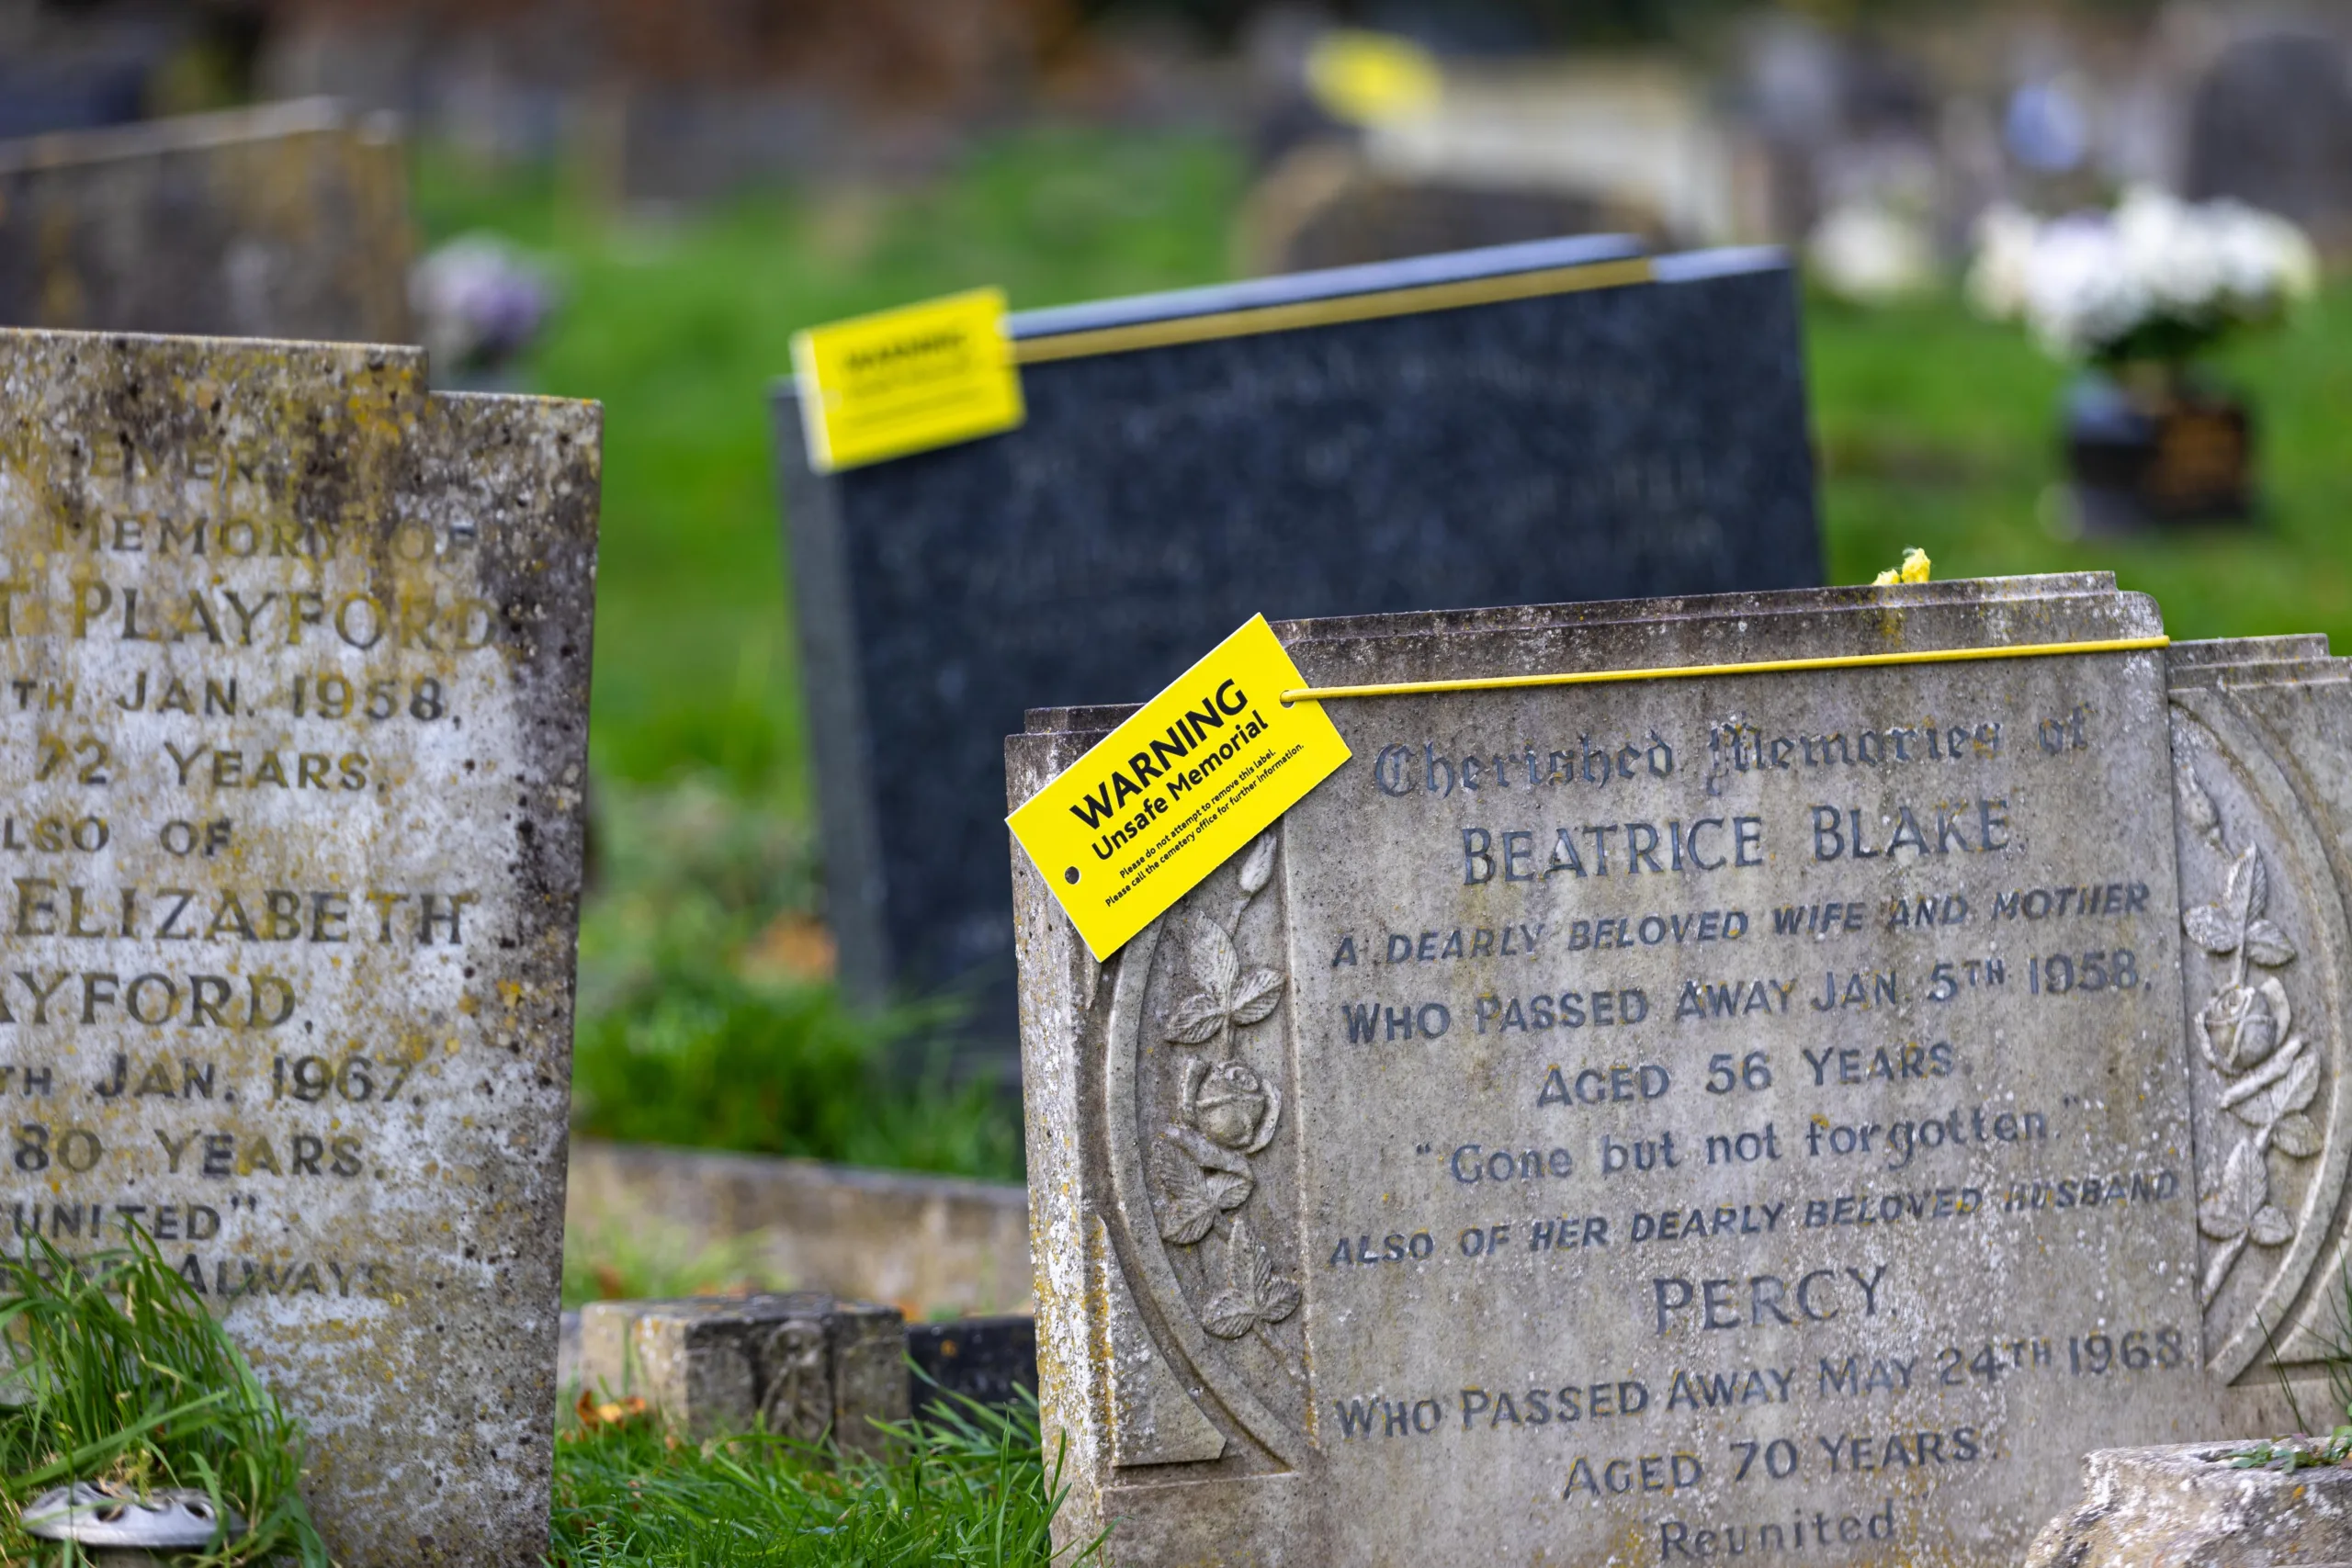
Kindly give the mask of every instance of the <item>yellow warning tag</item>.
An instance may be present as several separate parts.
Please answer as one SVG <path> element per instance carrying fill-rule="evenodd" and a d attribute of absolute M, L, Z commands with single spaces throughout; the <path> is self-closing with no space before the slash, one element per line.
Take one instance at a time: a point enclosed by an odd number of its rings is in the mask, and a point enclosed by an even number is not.
<path fill-rule="evenodd" d="M 1019 381 L 1005 331 L 1006 302 L 1002 291 L 989 288 L 795 333 L 791 349 L 810 465 L 820 473 L 878 461 L 1017 428 L 1025 417 Z"/>
<path fill-rule="evenodd" d="M 1317 702 L 1281 703 L 1280 693 L 1306 683 L 1261 615 L 1245 625 L 1008 818 L 1009 826 L 1058 898 L 1098 962 L 1107 957 L 1255 837 L 1349 758 L 1350 750 Z"/>

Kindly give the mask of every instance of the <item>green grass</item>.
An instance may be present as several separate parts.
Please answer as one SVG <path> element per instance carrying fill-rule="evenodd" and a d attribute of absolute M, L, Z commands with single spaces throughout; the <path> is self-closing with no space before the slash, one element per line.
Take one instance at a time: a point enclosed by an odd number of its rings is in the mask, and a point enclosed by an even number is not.
<path fill-rule="evenodd" d="M 199 1298 L 141 1234 L 127 1246 L 74 1262 L 38 1236 L 0 1263 L 0 1348 L 5 1348 L 6 1397 L 0 1411 L 0 1562 L 66 1567 L 87 1560 L 78 1546 L 34 1538 L 20 1528 L 23 1505 L 67 1482 L 96 1482 L 137 1497 L 164 1486 L 208 1493 L 217 1537 L 212 1544 L 174 1558 L 190 1568 L 219 1568 L 294 1555 L 309 1568 L 325 1568 L 327 1557 L 298 1489 L 305 1439 Z"/>
<path fill-rule="evenodd" d="M 591 1432 L 567 1431 L 557 1450 L 552 1561 L 562 1568 L 787 1568 L 854 1563 L 863 1568 L 1077 1568 L 1095 1556 L 1091 1547 L 1054 1556 L 1047 1530 L 1061 1494 L 1057 1469 L 1042 1462 L 1035 1409 L 1009 1415 L 967 1405 L 960 1416 L 896 1429 L 900 1451 L 889 1462 L 810 1451 L 766 1436 L 673 1447 L 650 1423 L 639 1420 Z"/>
<path fill-rule="evenodd" d="M 2112 570 L 2123 587 L 2154 594 L 2176 638 L 2324 631 L 2352 650 L 2352 288 L 2340 281 L 2288 330 L 2249 337 L 2220 356 L 2217 369 L 2252 399 L 2266 504 L 2253 523 L 2185 528 L 2132 539 L 2061 539 L 2050 528 L 2051 491 L 2062 477 L 2055 409 L 2069 372 L 2040 355 L 2018 332 L 1973 321 L 1951 299 L 1872 313 L 1809 299 L 1808 347 L 1832 581 L 1864 581 L 1912 543 L 1928 549 L 1939 578 L 2066 570 Z"/>
<path fill-rule="evenodd" d="M 907 1007 L 876 1017 L 853 1013 L 829 985 L 762 971 L 755 959 L 776 923 L 803 919 L 811 896 L 807 833 L 784 807 L 742 797 L 703 771 L 660 787 L 608 780 L 597 793 L 600 889 L 586 906 L 581 941 L 580 1018 L 574 1042 L 573 1123 L 582 1133 L 626 1142 L 696 1145 L 1013 1180 L 1023 1173 L 1017 1122 L 1006 1097 L 990 1082 L 949 1083 L 938 1065 L 924 1068 L 924 1040 L 947 1015 L 943 1009 Z M 594 1263 L 630 1272 L 617 1253 Z"/>
<path fill-rule="evenodd" d="M 268 1562 L 326 1568 L 327 1559 L 299 1491 L 305 1435 L 256 1379 L 219 1323 L 142 1235 L 127 1247 L 74 1263 L 37 1237 L 20 1259 L 0 1259 L 0 1562 L 72 1568 L 89 1561 L 78 1546 L 30 1537 L 18 1525 L 24 1504 L 68 1480 L 99 1480 L 135 1498 L 162 1486 L 207 1491 L 216 1520 L 240 1519 L 210 1546 L 170 1555 L 182 1568 L 237 1568 Z M 889 1427 L 890 1452 L 880 1460 L 804 1447 L 757 1433 L 699 1444 L 675 1443 L 642 1416 L 612 1424 L 559 1419 L 550 1561 L 566 1568 L 782 1568 L 803 1564 L 958 1568 L 1075 1568 L 1093 1558 L 1091 1546 L 1054 1555 L 1049 1527 L 1063 1495 L 1059 1468 L 1042 1460 L 1035 1407 L 999 1412 L 967 1403 L 922 1423 Z"/>

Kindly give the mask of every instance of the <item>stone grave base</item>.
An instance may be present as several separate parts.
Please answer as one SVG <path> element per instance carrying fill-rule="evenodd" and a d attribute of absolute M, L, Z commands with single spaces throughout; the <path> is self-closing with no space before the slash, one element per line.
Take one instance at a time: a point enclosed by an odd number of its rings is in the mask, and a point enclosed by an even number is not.
<path fill-rule="evenodd" d="M 2272 1568 L 2276 1565 L 2319 1565 L 2352 1562 L 2352 1469 L 2319 1468 L 2291 1472 L 2232 1468 L 2227 1460 L 2244 1445 L 2225 1442 L 2097 1450 L 2085 1459 L 2085 1498 L 2077 1507 L 2049 1523 L 2026 1556 L 2026 1568 L 2114 1568 L 2150 1563 L 2177 1564 L 2187 1568 Z"/>

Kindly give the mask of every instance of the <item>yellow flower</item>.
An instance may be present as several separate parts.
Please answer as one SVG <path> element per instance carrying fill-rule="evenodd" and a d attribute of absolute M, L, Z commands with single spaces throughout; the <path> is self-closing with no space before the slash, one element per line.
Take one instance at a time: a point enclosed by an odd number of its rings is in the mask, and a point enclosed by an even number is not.
<path fill-rule="evenodd" d="M 1873 585 L 1879 586 L 1928 581 L 1930 576 L 1931 562 L 1925 551 L 1915 547 L 1906 548 L 1900 567 L 1882 570 L 1875 579 Z"/>

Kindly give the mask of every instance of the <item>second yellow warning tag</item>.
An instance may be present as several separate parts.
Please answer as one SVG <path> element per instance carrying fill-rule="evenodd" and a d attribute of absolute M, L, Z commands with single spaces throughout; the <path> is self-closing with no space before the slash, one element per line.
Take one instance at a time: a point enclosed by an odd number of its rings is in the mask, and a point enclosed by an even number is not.
<path fill-rule="evenodd" d="M 1069 914 L 1095 958 L 1103 960 L 1230 857 L 1349 758 L 1350 750 L 1317 702 L 1280 703 L 1280 693 L 1307 684 L 1261 615 L 1250 620 L 1008 818 L 1008 824 Z"/>
<path fill-rule="evenodd" d="M 825 472 L 908 455 L 1015 428 L 1023 423 L 1025 410 L 1006 331 L 1006 301 L 1001 290 L 981 289 L 799 332 L 792 339 L 792 356 L 811 468 Z"/>

